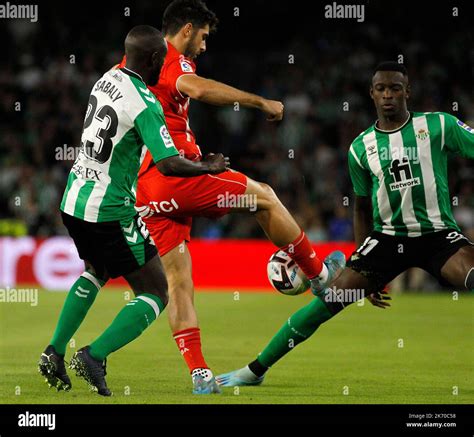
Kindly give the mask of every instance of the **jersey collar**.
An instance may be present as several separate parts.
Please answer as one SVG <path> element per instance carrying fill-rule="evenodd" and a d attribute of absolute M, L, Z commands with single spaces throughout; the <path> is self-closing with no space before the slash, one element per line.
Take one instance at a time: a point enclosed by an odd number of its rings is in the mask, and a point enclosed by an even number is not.
<path fill-rule="evenodd" d="M 195 66 L 195 64 L 193 60 L 185 56 L 174 47 L 173 44 L 168 41 L 165 42 L 167 42 L 168 52 L 167 56 L 169 56 L 173 58 L 182 58 L 194 66 Z"/>
<path fill-rule="evenodd" d="M 120 70 L 126 74 L 130 76 L 134 77 L 138 79 L 144 83 L 145 83 L 142 77 L 137 73 L 125 67 L 121 67 Z"/>
<path fill-rule="evenodd" d="M 409 111 L 408 114 L 410 115 L 406 118 L 408 119 L 399 127 L 393 130 L 383 130 L 377 127 L 377 124 L 379 120 L 377 119 L 374 125 L 374 129 L 378 132 L 388 134 L 397 132 L 404 128 L 412 119 L 413 115 L 413 113 Z"/>
<path fill-rule="evenodd" d="M 174 57 L 179 57 L 181 54 L 174 46 L 171 42 L 167 41 L 165 42 L 167 42 L 168 54 L 168 55 L 172 55 Z"/>

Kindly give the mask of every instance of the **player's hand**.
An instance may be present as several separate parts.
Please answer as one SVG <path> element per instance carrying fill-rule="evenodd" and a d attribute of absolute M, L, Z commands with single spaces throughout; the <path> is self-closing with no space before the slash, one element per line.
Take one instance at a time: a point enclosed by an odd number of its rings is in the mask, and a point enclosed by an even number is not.
<path fill-rule="evenodd" d="M 385 289 L 375 293 L 370 294 L 367 298 L 371 304 L 377 307 L 384 309 L 391 306 L 391 304 L 387 301 L 391 301 L 391 297 L 388 295 L 388 291 Z"/>
<path fill-rule="evenodd" d="M 267 116 L 267 121 L 281 121 L 283 117 L 284 110 L 284 106 L 282 102 L 278 101 L 264 99 L 262 105 L 262 110 Z"/>
<path fill-rule="evenodd" d="M 203 161 L 209 165 L 209 173 L 214 174 L 221 173 L 225 171 L 229 168 L 230 164 L 230 158 L 226 157 L 221 153 L 213 154 L 215 153 L 209 153 L 204 157 Z"/>

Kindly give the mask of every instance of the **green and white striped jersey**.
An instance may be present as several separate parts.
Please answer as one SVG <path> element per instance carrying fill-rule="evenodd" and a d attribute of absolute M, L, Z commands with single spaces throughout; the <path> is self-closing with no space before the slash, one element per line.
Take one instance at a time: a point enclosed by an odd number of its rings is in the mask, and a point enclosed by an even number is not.
<path fill-rule="evenodd" d="M 135 216 L 135 189 L 143 148 L 148 147 L 155 162 L 179 154 L 168 132 L 162 107 L 143 81 L 139 75 L 125 68 L 108 70 L 95 84 L 90 95 L 81 141 L 81 149 L 71 170 L 60 208 L 65 213 L 88 222 L 100 222 L 117 221 Z"/>
<path fill-rule="evenodd" d="M 440 112 L 432 113 L 419 113 L 413 112 L 404 125 L 393 131 L 382 131 L 374 125 L 359 135 L 351 144 L 348 155 L 349 170 L 355 194 L 359 196 L 371 196 L 373 208 L 374 230 L 390 235 L 415 237 L 424 234 L 449 228 L 459 230 L 452 214 L 448 185 L 447 165 L 448 153 L 453 152 L 469 158 L 474 158 L 474 130 L 450 114 Z"/>

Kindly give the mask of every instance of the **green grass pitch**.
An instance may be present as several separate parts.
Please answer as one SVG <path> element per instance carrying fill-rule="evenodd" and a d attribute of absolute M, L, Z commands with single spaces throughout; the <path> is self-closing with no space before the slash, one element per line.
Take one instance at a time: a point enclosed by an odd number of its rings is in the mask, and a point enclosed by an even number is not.
<path fill-rule="evenodd" d="M 470 403 L 474 401 L 473 295 L 461 293 L 456 301 L 451 294 L 406 293 L 394 296 L 391 309 L 379 310 L 367 302 L 362 306 L 352 306 L 321 327 L 314 336 L 291 352 L 270 371 L 261 387 L 226 388 L 222 395 L 196 396 L 191 394 L 190 376 L 171 336 L 165 314 L 137 340 L 109 357 L 107 381 L 115 396 L 103 398 L 89 391 L 84 381 L 72 376 L 73 390 L 66 393 L 48 389 L 35 368 L 38 357 L 51 337 L 65 294 L 40 290 L 38 306 L 34 307 L 26 303 L 0 303 L 0 398 L 3 403 L 169 403 L 173 404 L 222 403 L 234 404 L 313 403 L 333 404 L 386 403 Z M 234 292 L 219 293 L 201 292 L 195 295 L 202 331 L 204 354 L 216 374 L 244 365 L 255 357 L 288 316 L 311 299 L 310 295 L 288 297 L 274 293 L 241 293 L 236 301 Z M 84 324 L 74 338 L 77 348 L 89 343 L 106 327 L 124 304 L 124 290 L 105 289 L 99 295 Z M 66 359 L 74 352 L 71 347 Z"/>

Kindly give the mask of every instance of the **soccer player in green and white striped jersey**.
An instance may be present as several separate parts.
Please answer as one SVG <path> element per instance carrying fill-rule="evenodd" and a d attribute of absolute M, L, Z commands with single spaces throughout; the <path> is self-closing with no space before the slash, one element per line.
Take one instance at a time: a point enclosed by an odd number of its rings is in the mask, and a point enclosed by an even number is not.
<path fill-rule="evenodd" d="M 61 205 L 63 221 L 77 248 L 80 256 L 85 262 L 85 271 L 71 288 L 64 305 L 52 340 L 40 358 L 39 371 L 50 385 L 59 389 L 70 390 L 71 384 L 63 362 L 66 346 L 84 319 L 100 288 L 111 278 L 124 276 L 137 296 L 123 308 L 109 327 L 94 342 L 76 352 L 71 361 L 71 367 L 103 396 L 111 395 L 105 380 L 105 360 L 107 356 L 136 338 L 162 313 L 168 301 L 167 283 L 159 255 L 146 227 L 134 209 L 135 201 L 135 188 L 143 147 L 149 149 L 159 170 L 169 176 L 195 176 L 211 173 L 220 173 L 226 170 L 229 161 L 220 154 L 212 155 L 203 161 L 196 163 L 180 157 L 168 132 L 162 107 L 146 86 L 157 82 L 168 47 L 161 32 L 151 26 L 137 26 L 129 32 L 125 41 L 128 68 L 113 69 L 105 73 L 95 84 L 90 95 L 81 141 L 81 150 L 71 170 Z"/>
<path fill-rule="evenodd" d="M 267 370 L 293 348 L 311 336 L 319 326 L 353 302 L 366 296 L 373 305 L 382 308 L 390 306 L 384 288 L 396 276 L 411 267 L 420 267 L 432 274 L 443 284 L 462 289 L 474 290 L 474 246 L 461 232 L 453 217 L 448 188 L 447 162 L 449 152 L 474 159 L 474 130 L 450 114 L 440 112 L 432 113 L 409 112 L 406 105 L 411 91 L 405 66 L 392 61 L 378 65 L 372 80 L 370 94 L 375 104 L 378 120 L 354 140 L 350 147 L 348 156 L 349 168 L 355 194 L 354 231 L 357 247 L 339 278 L 310 303 L 291 316 L 256 359 L 246 367 L 217 377 L 217 382 L 225 386 L 261 384 Z"/>

